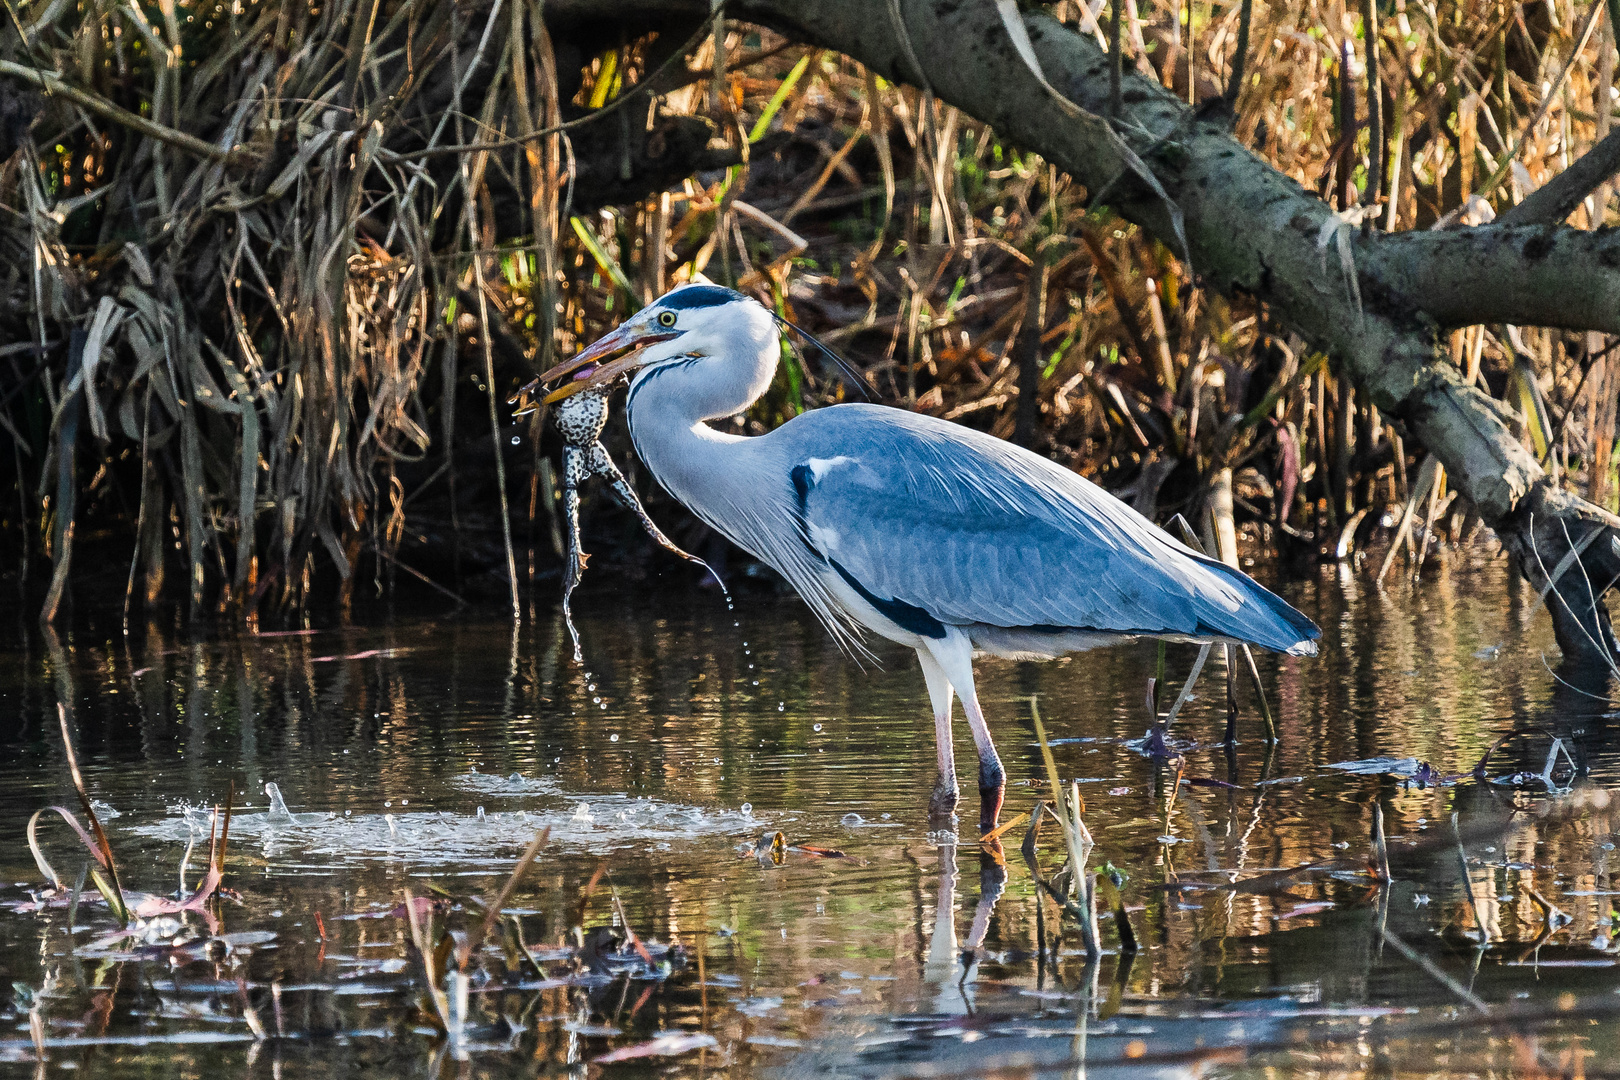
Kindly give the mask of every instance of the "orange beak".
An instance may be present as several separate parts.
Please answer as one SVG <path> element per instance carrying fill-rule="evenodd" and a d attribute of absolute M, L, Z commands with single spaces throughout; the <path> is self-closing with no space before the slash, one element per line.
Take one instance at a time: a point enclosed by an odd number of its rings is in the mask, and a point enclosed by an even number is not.
<path fill-rule="evenodd" d="M 521 403 L 513 415 L 520 416 L 534 411 L 542 404 L 552 404 L 588 389 L 610 383 L 641 365 L 640 352 L 649 346 L 676 338 L 678 334 L 647 327 L 624 324 L 579 353 L 552 368 L 524 387 L 508 403 Z M 537 403 L 531 396 L 541 388 L 564 378 L 569 380 L 553 389 Z"/>

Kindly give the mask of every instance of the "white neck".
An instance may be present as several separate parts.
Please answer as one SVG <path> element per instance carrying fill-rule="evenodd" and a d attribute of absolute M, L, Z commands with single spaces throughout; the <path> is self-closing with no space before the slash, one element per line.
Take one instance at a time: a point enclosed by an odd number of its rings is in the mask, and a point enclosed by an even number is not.
<path fill-rule="evenodd" d="M 762 339 L 727 342 L 728 353 L 714 352 L 688 359 L 676 359 L 644 370 L 632 384 L 626 408 L 626 418 L 637 453 L 663 487 L 714 527 L 729 516 L 709 512 L 728 505 L 745 504 L 749 486 L 759 482 L 759 472 L 748 463 L 755 439 L 716 430 L 707 422 L 731 417 L 749 408 L 767 390 L 777 364 L 779 345 L 772 325 Z"/>

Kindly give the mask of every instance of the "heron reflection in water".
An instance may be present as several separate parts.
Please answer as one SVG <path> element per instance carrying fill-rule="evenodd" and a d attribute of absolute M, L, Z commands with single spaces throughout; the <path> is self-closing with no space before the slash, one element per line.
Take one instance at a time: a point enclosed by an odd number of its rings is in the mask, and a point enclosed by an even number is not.
<path fill-rule="evenodd" d="M 1100 487 L 1053 462 L 992 436 L 933 417 L 871 404 L 841 404 L 806 412 L 761 437 L 743 437 L 708 426 L 749 408 L 770 386 L 780 355 L 779 325 L 773 313 L 749 296 L 709 284 L 691 284 L 674 289 L 577 355 L 547 372 L 529 388 L 565 379 L 543 399 L 550 403 L 631 376 L 625 412 L 635 450 L 662 486 L 707 524 L 786 578 L 835 637 L 853 650 L 864 630 L 915 649 L 933 705 L 939 766 L 929 810 L 945 817 L 959 800 L 951 737 L 952 697 L 959 697 L 978 752 L 982 827 L 992 828 L 1002 803 L 1005 774 L 975 691 L 973 659 L 978 651 L 1015 659 L 1044 659 L 1137 636 L 1188 642 L 1241 642 L 1295 655 L 1314 655 L 1320 631 L 1308 618 L 1242 573 L 1182 545 Z"/>

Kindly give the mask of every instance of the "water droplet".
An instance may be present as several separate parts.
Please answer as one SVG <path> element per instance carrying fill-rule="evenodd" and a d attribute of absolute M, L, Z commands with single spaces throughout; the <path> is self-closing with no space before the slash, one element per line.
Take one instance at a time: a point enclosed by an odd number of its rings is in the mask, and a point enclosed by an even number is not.
<path fill-rule="evenodd" d="M 823 725 L 819 723 L 813 725 L 813 731 L 818 733 L 822 731 Z"/>
<path fill-rule="evenodd" d="M 346 817 L 352 816 L 352 810 L 345 810 L 344 815 Z"/>
<path fill-rule="evenodd" d="M 785 703 L 779 701 L 778 708 L 777 706 L 779 712 L 785 711 Z"/>
<path fill-rule="evenodd" d="M 740 812 L 744 817 L 748 817 L 752 816 L 752 807 L 751 803 L 744 802 L 740 808 Z"/>
<path fill-rule="evenodd" d="M 843 816 L 841 823 L 847 827 L 855 827 L 864 823 L 864 819 L 859 814 L 851 812 Z"/>
<path fill-rule="evenodd" d="M 385 807 L 391 807 L 392 805 L 392 801 L 390 800 L 384 803 Z"/>
<path fill-rule="evenodd" d="M 598 704 L 601 702 L 601 698 L 598 696 L 592 696 L 592 704 Z"/>
<path fill-rule="evenodd" d="M 612 734 L 610 737 L 610 742 L 615 742 L 619 741 L 619 734 Z"/>
<path fill-rule="evenodd" d="M 605 711 L 607 708 L 607 702 L 602 702 L 599 706 L 600 709 Z"/>
<path fill-rule="evenodd" d="M 517 436 L 513 436 L 511 440 L 512 445 L 521 445 L 521 437 Z"/>
<path fill-rule="evenodd" d="M 409 803 L 409 799 L 401 799 L 401 806 L 407 806 Z"/>

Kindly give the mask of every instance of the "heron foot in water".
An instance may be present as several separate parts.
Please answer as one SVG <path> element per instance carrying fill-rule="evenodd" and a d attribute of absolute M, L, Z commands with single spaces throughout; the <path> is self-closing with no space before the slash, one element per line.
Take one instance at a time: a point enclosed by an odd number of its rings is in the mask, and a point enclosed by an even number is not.
<path fill-rule="evenodd" d="M 929 814 L 931 823 L 937 824 L 951 818 L 959 802 L 959 792 L 955 779 L 941 775 L 937 779 L 929 797 Z"/>
<path fill-rule="evenodd" d="M 992 831 L 997 827 L 1003 803 L 1005 789 L 1003 785 L 989 786 L 980 786 L 981 803 L 979 824 L 981 836 Z"/>
<path fill-rule="evenodd" d="M 1003 803 L 1005 788 L 1005 772 L 998 757 L 993 756 L 980 760 L 979 775 L 979 785 L 981 802 L 980 815 L 980 827 L 981 835 L 996 828 Z"/>

